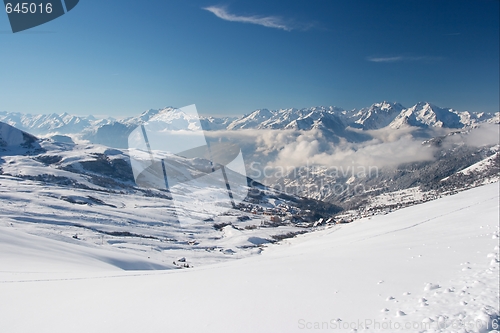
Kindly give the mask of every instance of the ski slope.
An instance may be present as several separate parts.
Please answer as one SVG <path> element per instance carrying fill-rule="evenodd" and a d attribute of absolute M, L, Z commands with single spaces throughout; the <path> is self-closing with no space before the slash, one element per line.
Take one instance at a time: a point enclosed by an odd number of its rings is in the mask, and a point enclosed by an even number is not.
<path fill-rule="evenodd" d="M 482 332 L 492 331 L 498 323 L 499 305 L 499 250 L 498 245 L 499 201 L 498 182 L 384 215 L 367 218 L 289 239 L 278 245 L 270 245 L 259 255 L 233 261 L 198 267 L 189 270 L 131 271 L 110 270 L 102 260 L 93 260 L 91 251 L 75 253 L 68 245 L 67 252 L 57 251 L 53 257 L 53 244 L 48 241 L 37 244 L 35 238 L 16 238 L 17 234 L 1 233 L 0 312 L 1 332 L 302 332 Z M 26 253 L 43 257 L 38 264 L 22 265 L 27 259 Z M 9 245 L 17 250 L 8 252 Z"/>

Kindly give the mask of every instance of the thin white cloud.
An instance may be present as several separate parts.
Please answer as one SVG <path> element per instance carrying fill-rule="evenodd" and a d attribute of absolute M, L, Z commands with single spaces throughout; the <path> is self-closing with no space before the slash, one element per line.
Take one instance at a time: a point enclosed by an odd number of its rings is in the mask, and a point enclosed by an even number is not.
<path fill-rule="evenodd" d="M 406 62 L 415 62 L 419 61 L 426 62 L 433 62 L 442 60 L 442 57 L 422 56 L 393 56 L 391 57 L 368 57 L 367 60 L 371 62 L 382 63 Z"/>
<path fill-rule="evenodd" d="M 375 62 L 395 62 L 402 61 L 403 59 L 403 57 L 370 57 L 369 56 L 368 61 Z"/>
<path fill-rule="evenodd" d="M 228 12 L 226 8 L 222 6 L 210 6 L 202 9 L 209 11 L 220 18 L 227 21 L 236 22 L 247 23 L 259 25 L 266 27 L 271 28 L 281 29 L 287 31 L 291 31 L 292 29 L 289 25 L 285 24 L 280 17 L 272 16 L 242 16 L 233 14 Z"/>

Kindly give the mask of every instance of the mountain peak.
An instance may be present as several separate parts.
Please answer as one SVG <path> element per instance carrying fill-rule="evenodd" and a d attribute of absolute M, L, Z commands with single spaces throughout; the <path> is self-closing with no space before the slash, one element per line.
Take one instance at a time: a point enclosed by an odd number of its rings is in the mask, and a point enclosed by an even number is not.
<path fill-rule="evenodd" d="M 360 127 L 366 129 L 377 129 L 385 127 L 389 125 L 394 119 L 397 115 L 401 113 L 404 108 L 401 104 L 395 102 L 391 102 L 383 101 L 384 102 L 376 103 L 372 104 L 368 109 L 365 108 L 356 113 L 358 119 L 354 121 L 356 127 Z"/>
<path fill-rule="evenodd" d="M 449 109 L 441 108 L 428 102 L 419 102 L 412 107 L 402 111 L 394 120 L 390 125 L 393 128 L 398 128 L 406 126 L 428 127 L 461 128 L 467 124 L 462 122 L 465 117 L 459 115 L 456 111 Z"/>
<path fill-rule="evenodd" d="M 414 107 L 417 109 L 438 109 L 440 108 L 430 102 L 422 101 L 417 103 L 416 103 Z"/>
<path fill-rule="evenodd" d="M 266 118 L 271 117 L 275 114 L 269 110 L 264 108 L 265 109 L 260 109 L 256 110 L 249 115 L 250 116 L 254 118 Z"/>

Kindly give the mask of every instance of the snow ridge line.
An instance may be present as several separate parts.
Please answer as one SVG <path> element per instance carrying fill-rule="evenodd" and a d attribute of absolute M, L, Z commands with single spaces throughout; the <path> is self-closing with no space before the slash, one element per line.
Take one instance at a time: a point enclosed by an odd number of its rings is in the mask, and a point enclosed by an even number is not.
<path fill-rule="evenodd" d="M 47 282 L 67 281 L 90 280 L 96 280 L 107 279 L 118 278 L 135 277 L 146 276 L 166 274 L 172 270 L 168 270 L 167 272 L 158 272 L 158 271 L 147 273 L 142 273 L 119 275 L 98 276 L 90 277 L 83 277 L 61 278 L 55 278 L 51 279 L 49 278 L 45 279 L 23 280 L 12 280 L 0 281 L 0 284 L 19 283 Z"/>
<path fill-rule="evenodd" d="M 389 234 L 408 229 L 413 228 L 419 225 L 429 222 L 438 218 L 452 214 L 482 203 L 490 201 L 495 199 L 498 201 L 499 196 L 495 196 L 495 197 L 479 202 L 469 205 L 453 211 L 433 217 L 423 221 L 410 226 L 398 229 L 393 230 L 389 232 L 384 233 L 361 239 L 353 242 L 350 244 L 358 242 Z"/>

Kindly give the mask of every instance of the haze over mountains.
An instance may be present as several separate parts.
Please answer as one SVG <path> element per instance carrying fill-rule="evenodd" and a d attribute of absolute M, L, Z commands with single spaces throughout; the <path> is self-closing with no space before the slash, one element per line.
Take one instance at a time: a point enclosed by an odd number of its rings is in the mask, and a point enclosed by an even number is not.
<path fill-rule="evenodd" d="M 409 108 L 405 107 L 398 103 L 392 103 L 384 101 L 359 110 L 352 110 L 348 111 L 337 107 L 314 107 L 302 109 L 284 109 L 276 110 L 260 109 L 238 118 L 234 117 L 201 117 L 202 128 L 207 131 L 224 130 L 257 129 L 275 129 L 308 130 L 317 129 L 329 134 L 333 137 L 345 137 L 350 141 L 366 140 L 367 136 L 357 135 L 350 129 L 369 130 L 375 130 L 387 127 L 393 129 L 398 129 L 407 127 L 457 129 L 473 126 L 482 122 L 499 123 L 499 113 L 494 114 L 471 111 L 459 111 L 449 108 L 442 108 L 425 102 L 421 102 Z M 80 117 L 70 115 L 66 113 L 60 115 L 54 114 L 38 115 L 4 112 L 0 112 L 0 121 L 30 133 L 43 136 L 60 134 L 69 135 L 76 138 L 117 148 L 127 148 L 127 135 L 138 125 L 147 121 L 161 120 L 167 123 L 172 123 L 176 118 L 179 122 L 178 116 L 173 113 L 174 108 L 169 107 L 161 109 L 149 109 L 138 116 L 117 120 L 112 118 L 98 119 L 92 116 Z M 189 119 L 182 120 L 189 123 Z"/>
<path fill-rule="evenodd" d="M 482 171 L 489 175 L 495 175 L 498 162 L 499 113 L 494 114 L 443 108 L 422 101 L 407 109 L 399 103 L 381 102 L 359 110 L 346 110 L 336 107 L 316 107 L 301 109 L 284 109 L 276 110 L 260 109 L 241 117 L 201 117 L 200 121 L 171 107 L 160 109 L 150 109 L 137 116 L 119 120 L 72 116 L 67 114 L 31 115 L 16 113 L 0 112 L 0 121 L 40 137 L 51 138 L 56 142 L 69 144 L 73 142 L 90 143 L 121 149 L 122 165 L 130 165 L 127 152 L 129 135 L 137 126 L 146 122 L 159 123 L 166 129 L 175 131 L 179 129 L 204 130 L 208 142 L 230 141 L 239 145 L 243 154 L 248 176 L 265 184 L 293 194 L 331 202 L 345 207 L 358 206 L 363 200 L 363 195 L 353 196 L 349 189 L 362 186 L 364 193 L 382 193 L 415 187 L 436 188 L 452 183 L 449 187 L 454 187 L 460 184 L 452 175 L 484 159 L 493 158 L 494 163 Z M 483 178 L 478 176 L 473 182 Z"/>

